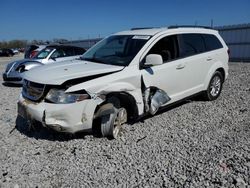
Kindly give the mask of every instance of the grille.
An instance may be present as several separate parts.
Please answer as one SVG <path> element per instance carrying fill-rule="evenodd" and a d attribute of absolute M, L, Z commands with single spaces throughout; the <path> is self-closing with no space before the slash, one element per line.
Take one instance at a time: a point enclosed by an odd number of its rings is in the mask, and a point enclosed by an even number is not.
<path fill-rule="evenodd" d="M 23 97 L 33 101 L 37 101 L 42 99 L 43 95 L 44 97 L 45 85 L 43 84 L 41 84 L 25 80 L 24 80 L 23 84 L 23 88 L 22 93 Z"/>

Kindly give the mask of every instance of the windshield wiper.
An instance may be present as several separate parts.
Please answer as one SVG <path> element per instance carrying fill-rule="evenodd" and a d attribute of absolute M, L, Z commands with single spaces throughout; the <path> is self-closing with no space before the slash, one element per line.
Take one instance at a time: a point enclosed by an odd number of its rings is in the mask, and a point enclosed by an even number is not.
<path fill-rule="evenodd" d="M 80 57 L 81 61 L 82 60 L 90 61 L 98 63 L 107 64 L 105 62 L 99 59 L 95 58 L 88 58 Z"/>

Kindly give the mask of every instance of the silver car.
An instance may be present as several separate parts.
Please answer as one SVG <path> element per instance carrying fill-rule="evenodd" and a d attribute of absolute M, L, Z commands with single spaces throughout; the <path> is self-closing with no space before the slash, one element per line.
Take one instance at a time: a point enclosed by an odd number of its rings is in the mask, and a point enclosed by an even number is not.
<path fill-rule="evenodd" d="M 8 64 L 4 73 L 3 74 L 3 79 L 5 83 L 20 84 L 22 84 L 22 78 L 23 72 L 27 71 L 35 67 L 41 66 L 41 65 L 64 61 L 67 60 L 72 60 L 77 58 L 81 56 L 86 50 L 83 48 L 70 46 L 60 45 L 50 45 L 45 48 L 38 53 L 34 58 L 30 59 L 25 59 L 12 62 Z"/>

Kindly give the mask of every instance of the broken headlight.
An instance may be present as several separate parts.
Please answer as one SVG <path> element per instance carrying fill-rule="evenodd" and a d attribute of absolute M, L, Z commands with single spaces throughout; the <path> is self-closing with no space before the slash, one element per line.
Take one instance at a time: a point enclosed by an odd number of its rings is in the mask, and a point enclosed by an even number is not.
<path fill-rule="evenodd" d="M 87 99 L 91 98 L 90 97 L 87 93 L 65 93 L 65 90 L 55 89 L 50 89 L 50 90 L 46 96 L 46 100 L 53 103 L 62 104 L 73 103 L 81 101 Z"/>

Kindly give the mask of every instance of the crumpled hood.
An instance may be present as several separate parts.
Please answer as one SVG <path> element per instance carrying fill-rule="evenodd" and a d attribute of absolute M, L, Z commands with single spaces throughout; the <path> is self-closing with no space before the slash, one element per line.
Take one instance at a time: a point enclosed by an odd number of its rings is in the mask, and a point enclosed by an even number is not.
<path fill-rule="evenodd" d="M 117 66 L 98 63 L 80 60 L 70 60 L 72 61 L 67 61 L 56 63 L 49 64 L 35 68 L 31 70 L 24 73 L 24 79 L 34 82 L 43 84 L 56 85 L 60 85 L 65 82 L 72 79 L 83 78 L 89 76 L 97 75 L 121 70 L 125 67 L 121 66 Z"/>

